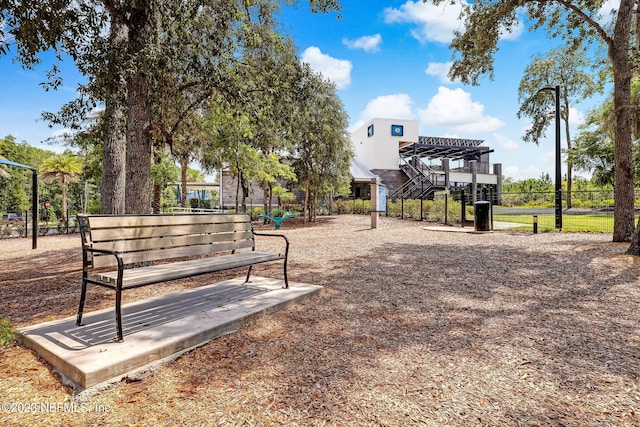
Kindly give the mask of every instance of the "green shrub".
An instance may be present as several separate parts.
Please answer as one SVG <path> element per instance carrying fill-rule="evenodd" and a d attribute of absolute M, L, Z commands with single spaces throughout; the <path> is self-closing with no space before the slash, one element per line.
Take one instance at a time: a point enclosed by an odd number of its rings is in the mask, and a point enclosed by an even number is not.
<path fill-rule="evenodd" d="M 321 206 L 316 209 L 316 214 L 319 216 L 326 216 L 330 214 L 328 207 L 324 206 Z"/>
<path fill-rule="evenodd" d="M 402 217 L 407 218 L 420 219 L 421 213 L 421 201 L 418 199 L 405 199 L 403 204 L 402 200 L 391 201 L 387 203 L 387 214 L 392 217 Z M 423 216 L 427 216 L 426 212 L 430 209 L 428 201 L 423 201 Z"/>
<path fill-rule="evenodd" d="M 371 209 L 371 204 L 370 200 L 356 200 L 354 204 L 354 213 L 359 214 L 369 214 Z"/>
<path fill-rule="evenodd" d="M 249 212 L 252 219 L 253 220 L 258 219 L 259 216 L 265 214 L 264 209 L 261 207 L 254 207 Z"/>
<path fill-rule="evenodd" d="M 430 207 L 427 219 L 439 221 L 445 221 L 445 198 L 437 198 L 437 199 L 429 203 Z M 449 196 L 446 206 L 447 211 L 446 220 L 449 222 L 459 222 L 461 219 L 461 202 L 455 201 Z M 467 217 L 469 217 L 469 213 L 473 213 L 473 208 L 468 206 L 467 207 Z"/>
<path fill-rule="evenodd" d="M 337 200 L 333 202 L 332 211 L 337 214 L 348 214 L 353 213 L 354 200 L 345 200 L 341 199 L 343 200 Z"/>
<path fill-rule="evenodd" d="M 7 318 L 0 318 L 0 346 L 7 347 L 12 345 L 15 341 L 15 335 L 13 327 L 10 322 Z"/>

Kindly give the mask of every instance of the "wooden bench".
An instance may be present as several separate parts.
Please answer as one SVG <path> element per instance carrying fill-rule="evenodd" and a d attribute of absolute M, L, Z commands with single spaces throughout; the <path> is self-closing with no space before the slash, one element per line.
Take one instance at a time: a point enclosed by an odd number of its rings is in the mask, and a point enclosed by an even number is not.
<path fill-rule="evenodd" d="M 178 214 L 173 215 L 78 215 L 83 252 L 83 264 L 82 287 L 76 325 L 81 325 L 88 283 L 116 290 L 115 305 L 117 340 L 123 341 L 121 306 L 123 290 L 204 274 L 242 267 L 248 267 L 245 283 L 249 282 L 252 265 L 281 260 L 284 266 L 284 287 L 288 289 L 287 262 L 289 243 L 284 235 L 254 232 L 249 214 Z M 256 235 L 283 238 L 284 253 L 256 252 Z"/>

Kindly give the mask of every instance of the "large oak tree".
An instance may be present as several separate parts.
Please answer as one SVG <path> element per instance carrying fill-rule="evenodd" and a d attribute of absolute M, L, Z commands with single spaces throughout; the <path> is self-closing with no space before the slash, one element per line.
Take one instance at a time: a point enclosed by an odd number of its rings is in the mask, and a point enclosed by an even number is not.
<path fill-rule="evenodd" d="M 243 27 L 241 19 L 249 14 L 271 9 L 260 7 L 280 3 L 276 0 L 188 0 L 181 2 L 170 0 L 131 1 L 125 0 L 43 0 L 36 2 L 23 2 L 15 0 L 0 0 L 0 54 L 7 53 L 15 46 L 18 59 L 26 68 L 38 63 L 38 53 L 52 50 L 60 58 L 68 54 L 87 77 L 88 83 L 79 89 L 82 97 L 57 118 L 70 122 L 86 113 L 97 104 L 106 104 L 106 121 L 113 133 L 105 141 L 104 154 L 108 159 L 102 193 L 110 213 L 120 212 L 124 195 L 124 210 L 128 213 L 150 213 L 152 133 L 159 123 L 154 123 L 154 96 L 163 88 L 158 84 L 179 67 L 183 75 L 191 74 L 190 85 L 205 93 L 219 86 L 225 79 L 223 68 L 211 70 L 210 66 L 219 66 L 218 59 L 225 61 L 234 59 L 233 45 L 228 46 L 223 42 L 228 35 L 227 29 Z M 308 0 L 313 12 L 340 10 L 339 0 Z M 49 85 L 54 89 L 62 83 L 55 65 L 51 70 Z M 194 105 L 186 114 L 197 110 Z M 124 122 L 127 130 L 123 138 L 123 127 Z M 126 167 L 120 167 L 123 159 Z M 125 180 L 120 177 L 124 170 Z"/>

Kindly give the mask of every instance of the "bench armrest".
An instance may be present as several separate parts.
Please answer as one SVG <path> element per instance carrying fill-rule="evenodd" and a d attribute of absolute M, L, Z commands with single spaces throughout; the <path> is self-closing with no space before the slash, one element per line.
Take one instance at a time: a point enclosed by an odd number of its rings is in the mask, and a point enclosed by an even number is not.
<path fill-rule="evenodd" d="M 112 255 L 116 258 L 118 265 L 118 270 L 124 270 L 124 262 L 121 253 L 113 250 L 101 249 L 94 248 L 89 246 L 83 246 L 83 255 L 85 267 L 87 263 L 86 254 L 88 252 Z"/>
<path fill-rule="evenodd" d="M 289 241 L 285 235 L 279 234 L 268 233 L 256 232 L 254 230 L 254 236 L 276 237 L 279 237 L 284 239 L 285 243 L 285 255 L 284 253 L 285 258 L 288 258 L 289 245 Z"/>

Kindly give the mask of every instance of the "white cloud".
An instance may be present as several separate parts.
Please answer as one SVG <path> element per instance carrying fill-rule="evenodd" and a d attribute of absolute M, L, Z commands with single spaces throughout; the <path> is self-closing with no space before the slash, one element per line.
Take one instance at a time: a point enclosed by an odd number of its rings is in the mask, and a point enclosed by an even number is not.
<path fill-rule="evenodd" d="M 485 115 L 484 111 L 485 107 L 480 103 L 471 100 L 471 94 L 459 88 L 455 90 L 440 86 L 438 92 L 429 102 L 426 109 L 419 111 L 420 120 L 429 125 L 442 127 L 457 132 L 464 134 L 470 134 L 488 132 L 492 132 L 504 126 L 504 122 L 492 116 Z"/>
<path fill-rule="evenodd" d="M 415 119 L 415 115 L 412 110 L 413 102 L 408 94 L 394 94 L 388 95 L 380 96 L 370 101 L 360 115 L 360 119 L 350 127 L 356 129 L 367 121 L 373 118 L 383 118 L 406 119 L 411 120 Z"/>
<path fill-rule="evenodd" d="M 585 115 L 580 111 L 574 108 L 575 107 L 570 107 L 569 110 L 569 120 L 570 126 L 578 126 L 584 124 L 586 119 L 585 120 Z"/>
<path fill-rule="evenodd" d="M 443 2 L 439 7 L 429 3 L 425 3 L 420 0 L 414 1 L 409 0 L 403 5 L 398 8 L 386 8 L 384 12 L 386 23 L 408 23 L 417 24 L 418 28 L 412 30 L 412 35 L 421 42 L 424 43 L 431 41 L 446 44 L 450 43 L 453 37 L 453 31 L 462 27 L 462 23 L 459 19 L 462 8 L 462 4 L 457 2 L 453 5 L 448 2 Z M 462 2 L 466 5 L 466 1 Z"/>
<path fill-rule="evenodd" d="M 448 76 L 448 74 L 452 64 L 452 62 L 439 63 L 435 62 L 430 62 L 425 70 L 425 74 L 438 77 L 441 83 L 448 84 L 453 83 Z"/>
<path fill-rule="evenodd" d="M 604 24 L 611 23 L 614 21 L 620 6 L 620 0 L 605 0 L 600 8 L 598 12 L 599 22 Z"/>
<path fill-rule="evenodd" d="M 518 166 L 509 166 L 503 169 L 503 175 L 511 178 L 515 180 L 521 180 L 526 179 L 532 177 L 539 177 L 543 171 L 535 166 L 529 166 L 524 168 L 524 169 Z"/>
<path fill-rule="evenodd" d="M 382 42 L 382 36 L 379 34 L 368 36 L 363 36 L 354 40 L 352 40 L 345 38 L 343 40 L 343 44 L 348 47 L 352 49 L 361 49 L 367 52 L 376 52 L 380 50 L 380 45 Z"/>
<path fill-rule="evenodd" d="M 506 150 L 517 150 L 521 148 L 520 144 L 512 139 L 506 136 L 499 133 L 493 133 L 493 139 L 497 142 L 498 146 Z"/>
<path fill-rule="evenodd" d="M 516 24 L 512 27 L 510 32 L 506 31 L 503 29 L 500 34 L 500 39 L 503 40 L 513 41 L 519 39 L 519 38 L 525 30 L 525 26 L 522 21 L 519 20 Z"/>
<path fill-rule="evenodd" d="M 385 23 L 408 23 L 418 25 L 410 33 L 422 43 L 433 42 L 448 44 L 452 41 L 455 30 L 463 30 L 464 25 L 460 18 L 463 8 L 469 5 L 468 0 L 463 0 L 452 3 L 448 1 L 444 1 L 438 6 L 418 0 L 414 1 L 409 0 L 398 8 L 386 8 L 384 12 Z M 510 32 L 501 31 L 501 40 L 515 40 L 521 35 L 524 29 L 524 24 L 520 20 Z"/>
<path fill-rule="evenodd" d="M 337 89 L 344 89 L 351 83 L 351 73 L 353 66 L 351 61 L 334 58 L 329 55 L 322 53 L 318 47 L 312 46 L 304 51 L 301 56 L 302 61 L 309 64 L 313 70 L 320 73 L 326 78 L 330 80 L 336 84 Z"/>
<path fill-rule="evenodd" d="M 539 157 L 542 162 L 545 162 L 550 163 L 555 161 L 556 155 L 555 149 L 550 149 L 542 152 Z"/>
<path fill-rule="evenodd" d="M 69 128 L 61 128 L 63 129 L 59 129 L 52 132 L 50 138 L 57 139 L 64 139 L 71 138 L 74 134 L 74 132 Z"/>

